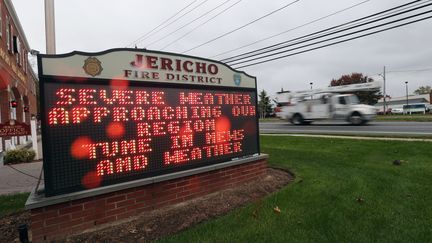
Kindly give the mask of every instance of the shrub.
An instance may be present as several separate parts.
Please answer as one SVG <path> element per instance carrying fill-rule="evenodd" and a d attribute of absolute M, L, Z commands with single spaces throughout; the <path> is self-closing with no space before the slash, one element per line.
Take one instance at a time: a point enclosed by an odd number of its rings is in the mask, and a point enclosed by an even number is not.
<path fill-rule="evenodd" d="M 21 162 L 27 163 L 33 161 L 34 157 L 35 157 L 35 153 L 33 150 L 23 149 L 13 149 L 15 150 L 10 150 L 6 151 L 4 158 L 4 163 L 6 164 L 10 164 L 23 163 Z"/>
<path fill-rule="evenodd" d="M 29 149 L 28 151 L 27 149 L 27 158 L 25 162 L 32 162 L 34 159 L 36 155 L 35 151 L 33 149 Z"/>

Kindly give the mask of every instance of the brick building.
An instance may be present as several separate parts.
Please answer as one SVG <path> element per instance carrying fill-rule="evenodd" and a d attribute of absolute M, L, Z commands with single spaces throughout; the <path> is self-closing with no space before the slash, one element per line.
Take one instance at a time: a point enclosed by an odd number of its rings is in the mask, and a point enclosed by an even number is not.
<path fill-rule="evenodd" d="M 4 123 L 12 119 L 29 124 L 32 115 L 37 115 L 36 89 L 37 77 L 30 66 L 28 58 L 30 48 L 19 20 L 12 3 L 10 0 L 0 0 L 0 123 Z M 0 138 L 0 152 L 16 145 L 26 142 L 29 138 L 25 137 L 15 137 L 11 138 L 6 137 Z"/>

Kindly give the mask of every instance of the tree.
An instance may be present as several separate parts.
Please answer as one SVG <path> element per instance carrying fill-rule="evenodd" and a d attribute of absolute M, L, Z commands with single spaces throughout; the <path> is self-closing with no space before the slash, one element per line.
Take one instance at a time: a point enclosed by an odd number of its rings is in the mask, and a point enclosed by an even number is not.
<path fill-rule="evenodd" d="M 353 73 L 349 75 L 342 75 L 339 79 L 335 79 L 331 80 L 330 86 L 337 86 L 353 84 L 372 82 L 374 81 L 373 79 L 360 73 Z M 382 99 L 382 95 L 380 91 L 376 91 L 365 91 L 351 92 L 358 96 L 359 99 L 361 103 L 372 105 L 376 104 L 381 97 Z"/>
<path fill-rule="evenodd" d="M 423 94 L 430 94 L 431 92 L 431 86 L 420 86 L 419 88 L 414 91 L 414 94 L 420 95 Z"/>
<path fill-rule="evenodd" d="M 259 94 L 259 99 L 258 106 L 260 118 L 264 118 L 272 112 L 272 106 L 270 98 L 267 94 L 265 90 L 263 89 Z"/>

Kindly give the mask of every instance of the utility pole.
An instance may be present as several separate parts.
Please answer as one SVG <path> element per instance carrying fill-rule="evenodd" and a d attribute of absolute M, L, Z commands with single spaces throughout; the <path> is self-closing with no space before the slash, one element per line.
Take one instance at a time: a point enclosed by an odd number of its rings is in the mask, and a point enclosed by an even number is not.
<path fill-rule="evenodd" d="M 387 111 L 386 106 L 386 69 L 384 65 L 383 72 L 383 96 L 384 94 L 383 99 L 383 114 L 386 115 L 386 109 Z"/>
<path fill-rule="evenodd" d="M 55 32 L 55 27 L 54 0 L 45 0 L 45 21 L 46 41 L 46 53 L 49 54 L 56 54 Z"/>

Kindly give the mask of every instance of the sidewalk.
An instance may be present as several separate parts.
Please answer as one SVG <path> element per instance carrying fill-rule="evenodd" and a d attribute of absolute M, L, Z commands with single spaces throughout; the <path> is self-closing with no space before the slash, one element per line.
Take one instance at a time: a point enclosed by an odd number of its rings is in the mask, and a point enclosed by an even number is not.
<path fill-rule="evenodd" d="M 11 165 L 0 166 L 0 195 L 22 192 L 30 192 L 36 186 L 40 173 L 42 166 L 42 162 L 35 162 L 31 163 L 27 163 L 23 164 Z M 43 181 L 40 183 L 43 184 Z"/>
<path fill-rule="evenodd" d="M 42 161 L 38 162 L 17 164 L 15 165 L 0 165 L 0 195 L 22 192 L 29 192 L 34 189 L 37 183 L 42 167 Z M 39 139 L 38 144 L 39 155 L 42 156 L 42 141 Z M 43 181 L 41 181 L 41 185 L 43 185 Z"/>

